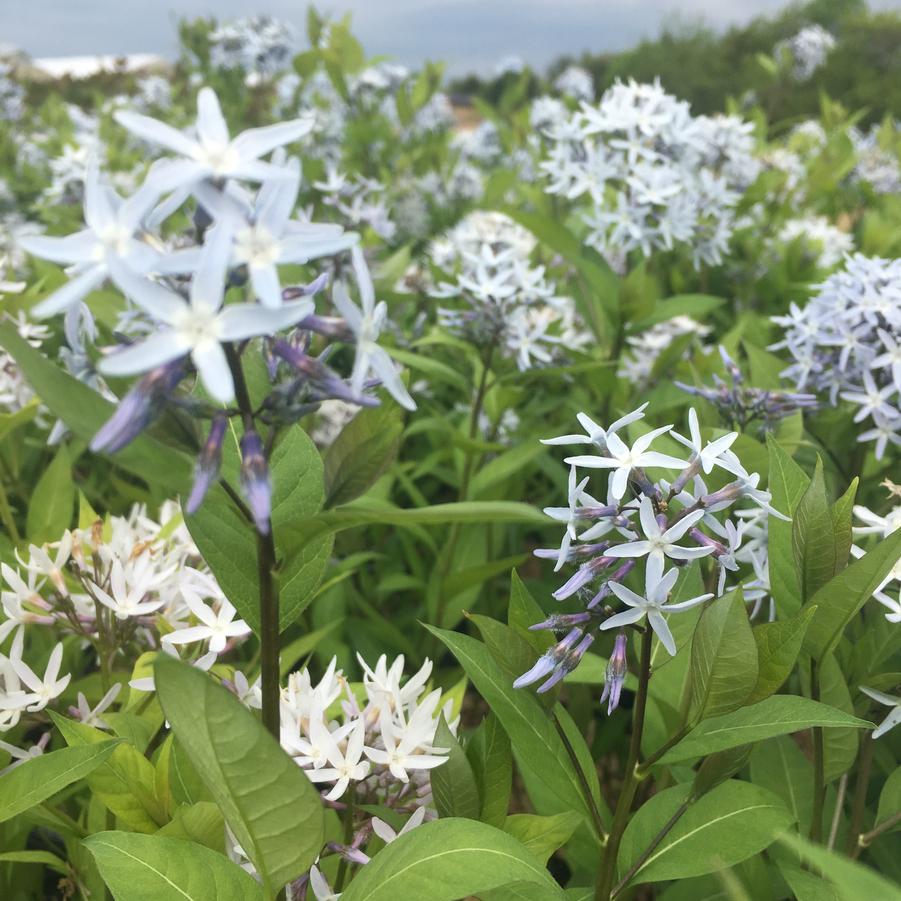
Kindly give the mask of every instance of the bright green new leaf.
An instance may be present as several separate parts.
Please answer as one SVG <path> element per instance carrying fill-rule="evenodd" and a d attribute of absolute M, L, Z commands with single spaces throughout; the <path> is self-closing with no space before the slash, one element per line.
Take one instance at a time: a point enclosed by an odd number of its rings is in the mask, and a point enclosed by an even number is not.
<path fill-rule="evenodd" d="M 452 901 L 515 882 L 529 882 L 543 887 L 547 900 L 562 899 L 563 894 L 548 872 L 522 844 L 510 835 L 484 823 L 452 818 L 430 822 L 398 838 L 380 852 L 361 870 L 342 895 L 342 901 Z"/>
<path fill-rule="evenodd" d="M 102 743 L 76 747 L 70 747 L 39 756 L 20 765 L 0 777 L 0 823 L 5 821 L 39 804 L 71 784 L 86 776 L 107 760 L 118 744 L 119 740 L 110 740 Z"/>
<path fill-rule="evenodd" d="M 218 805 L 237 840 L 262 877 L 267 896 L 309 868 L 323 847 L 324 823 L 320 796 L 307 777 L 247 708 L 234 695 L 195 668 L 160 653 L 155 664 L 156 689 L 164 711 L 179 744 L 183 747 Z"/>
<path fill-rule="evenodd" d="M 66 447 L 62 445 L 58 450 L 50 464 L 41 475 L 32 491 L 27 511 L 26 530 L 29 541 L 37 545 L 60 538 L 60 533 L 71 525 L 76 493 L 71 473 L 71 464 Z"/>
<path fill-rule="evenodd" d="M 556 815 L 544 816 L 529 814 L 516 814 L 505 818 L 504 831 L 514 836 L 540 861 L 546 864 L 551 855 L 567 842 L 583 820 L 579 814 L 564 812 Z"/>
<path fill-rule="evenodd" d="M 459 742 L 450 730 L 442 713 L 439 718 L 432 744 L 436 747 L 449 749 L 445 763 L 431 770 L 430 779 L 433 797 L 439 816 L 478 819 L 481 808 L 478 788 L 471 764 Z"/>
<path fill-rule="evenodd" d="M 247 873 L 225 856 L 193 842 L 175 838 L 112 831 L 95 834 L 83 842 L 95 859 L 102 877 L 117 901 L 264 901 L 265 896 L 262 887 Z"/>
<path fill-rule="evenodd" d="M 813 772 L 811 763 L 793 740 L 786 734 L 760 743 L 755 746 L 750 759 L 750 770 L 753 783 L 771 791 L 779 797 L 791 813 L 801 832 L 805 834 L 809 831 L 813 807 Z"/>

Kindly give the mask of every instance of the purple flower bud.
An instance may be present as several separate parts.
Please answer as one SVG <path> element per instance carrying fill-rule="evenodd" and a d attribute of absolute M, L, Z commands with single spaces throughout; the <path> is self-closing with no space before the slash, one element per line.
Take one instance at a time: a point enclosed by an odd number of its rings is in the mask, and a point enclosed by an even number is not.
<path fill-rule="evenodd" d="M 600 571 L 615 562 L 616 558 L 601 556 L 585 564 L 562 586 L 554 592 L 552 596 L 559 601 L 565 600 L 593 580 Z"/>
<path fill-rule="evenodd" d="M 150 371 L 141 378 L 122 399 L 113 414 L 94 436 L 90 444 L 90 449 L 95 452 L 115 453 L 129 444 L 159 415 L 165 405 L 166 400 L 185 376 L 184 362 L 180 359 Z"/>
<path fill-rule="evenodd" d="M 221 464 L 222 444 L 227 425 L 227 417 L 218 415 L 213 418 L 208 436 L 199 456 L 195 471 L 194 483 L 188 500 L 185 509 L 188 514 L 193 514 L 198 510 L 208 490 L 218 476 Z"/>
<path fill-rule="evenodd" d="M 622 582 L 636 565 L 636 560 L 631 559 L 627 561 L 610 575 L 607 580 L 598 592 L 587 605 L 587 609 L 591 610 L 612 593 L 610 586 L 610 582 Z"/>
<path fill-rule="evenodd" d="M 538 693 L 543 693 L 549 690 L 577 667 L 585 653 L 594 640 L 594 636 L 589 633 L 584 635 L 575 647 L 567 651 L 554 673 L 543 685 L 538 688 Z"/>
<path fill-rule="evenodd" d="M 591 619 L 591 614 L 585 612 L 583 613 L 565 614 L 561 615 L 557 614 L 551 616 L 542 622 L 529 626 L 529 631 L 551 630 L 557 632 L 561 632 L 575 625 L 583 624 Z"/>
<path fill-rule="evenodd" d="M 318 394 L 325 398 L 331 397 L 364 406 L 373 406 L 379 404 L 376 399 L 355 395 L 345 381 L 319 359 L 308 355 L 301 349 L 281 338 L 272 343 L 272 352 L 285 361 L 310 382 Z"/>
<path fill-rule="evenodd" d="M 270 530 L 271 500 L 271 487 L 268 467 L 261 438 L 256 431 L 246 431 L 242 437 L 240 445 L 242 460 L 240 474 L 242 488 L 250 506 L 257 530 L 262 534 L 268 534 Z"/>
<path fill-rule="evenodd" d="M 625 633 L 620 632 L 615 639 L 614 650 L 607 664 L 605 684 L 601 698 L 601 702 L 608 700 L 608 716 L 619 706 L 620 697 L 627 671 L 627 661 L 626 657 L 627 637 Z"/>

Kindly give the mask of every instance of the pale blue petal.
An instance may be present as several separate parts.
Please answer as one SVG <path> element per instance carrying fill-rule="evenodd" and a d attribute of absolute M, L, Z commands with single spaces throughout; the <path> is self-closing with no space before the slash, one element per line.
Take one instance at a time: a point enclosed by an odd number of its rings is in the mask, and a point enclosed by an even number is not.
<path fill-rule="evenodd" d="M 234 341 L 261 335 L 271 335 L 298 322 L 313 312 L 315 307 L 311 300 L 299 300 L 288 303 L 283 303 L 279 308 L 269 309 L 257 304 L 240 304 L 227 306 L 219 315 L 220 336 L 223 341 Z"/>
<path fill-rule="evenodd" d="M 234 383 L 225 353 L 221 345 L 217 342 L 205 342 L 202 346 L 192 351 L 192 358 L 205 387 L 214 400 L 224 404 L 234 401 Z"/>
<path fill-rule="evenodd" d="M 313 127 L 314 121 L 312 117 L 308 117 L 248 130 L 238 135 L 232 143 L 232 147 L 238 152 L 243 160 L 253 160 L 265 155 L 276 148 L 296 141 L 310 133 Z"/>
<path fill-rule="evenodd" d="M 167 329 L 153 334 L 147 338 L 101 359 L 98 365 L 99 370 L 106 375 L 115 376 L 131 375 L 148 371 L 185 355 L 189 349 L 174 331 Z"/>

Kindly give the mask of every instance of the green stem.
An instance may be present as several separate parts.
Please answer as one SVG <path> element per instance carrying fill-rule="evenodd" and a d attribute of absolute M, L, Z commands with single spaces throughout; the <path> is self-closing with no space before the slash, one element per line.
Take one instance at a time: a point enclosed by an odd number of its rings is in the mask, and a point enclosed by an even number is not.
<path fill-rule="evenodd" d="M 646 708 L 651 665 L 652 640 L 653 634 L 650 628 L 646 626 L 642 638 L 639 677 L 639 685 L 634 707 L 631 740 L 625 770 L 625 780 L 617 804 L 609 837 L 603 853 L 595 891 L 595 901 L 607 901 L 611 898 L 619 845 L 628 822 L 632 805 L 639 782 L 637 767 L 641 744 Z"/>
<path fill-rule="evenodd" d="M 596 831 L 602 844 L 607 841 L 607 834 L 604 827 L 600 812 L 578 757 L 556 713 L 552 712 L 552 717 L 556 730 L 567 752 L 577 777 Z"/>
<path fill-rule="evenodd" d="M 435 611 L 435 625 L 442 627 L 447 601 L 445 590 L 445 583 L 451 568 L 460 531 L 460 523 L 454 523 L 450 528 L 446 545 L 442 553 L 442 560 L 436 588 L 437 600 Z M 471 408 L 468 435 L 470 442 L 474 441 L 478 430 L 478 423 L 487 393 L 490 366 L 494 351 L 494 344 L 488 346 L 482 358 L 482 369 L 475 397 Z M 468 494 L 476 458 L 474 451 L 470 446 L 465 449 L 463 470 L 458 491 L 458 501 L 465 501 Z"/>
<path fill-rule="evenodd" d="M 676 733 L 659 748 L 645 759 L 642 764 L 638 767 L 638 774 L 640 778 L 646 777 L 651 767 L 669 750 L 681 741 L 691 730 L 691 726 L 685 725 L 679 729 Z"/>
<path fill-rule="evenodd" d="M 824 737 L 822 727 L 813 727 L 813 742 L 814 760 L 813 772 L 814 776 L 813 793 L 813 809 L 809 837 L 813 842 L 821 842 L 822 838 L 825 789 Z M 811 698 L 815 701 L 820 701 L 820 690 L 819 669 L 816 661 L 812 659 L 810 665 Z"/>
<path fill-rule="evenodd" d="M 690 796 L 680 805 L 671 817 L 661 828 L 620 881 L 613 889 L 610 897 L 614 898 L 628 885 L 631 880 L 644 865 L 663 840 L 693 803 L 694 799 Z"/>
<path fill-rule="evenodd" d="M 279 739 L 279 712 L 280 680 L 279 667 L 280 633 L 279 593 L 275 577 L 276 549 L 270 521 L 266 534 L 256 531 L 257 564 L 259 591 L 262 715 L 263 725 L 275 738 Z M 240 411 L 245 432 L 256 430 L 252 405 L 239 355 L 234 345 L 224 344 L 225 351 L 234 383 L 236 400 Z M 243 502 L 233 495 L 241 510 Z M 245 505 L 243 511 L 246 516 L 248 512 Z"/>
<path fill-rule="evenodd" d="M 856 785 L 846 849 L 849 856 L 856 858 L 862 849 L 860 841 L 874 751 L 874 743 L 872 739 L 872 734 L 867 732 L 862 740 L 858 760 Z"/>
<path fill-rule="evenodd" d="M 0 520 L 16 547 L 21 543 L 21 537 L 18 531 L 11 508 L 8 501 L 5 485 L 0 480 Z"/>
<path fill-rule="evenodd" d="M 873 829 L 866 833 L 860 835 L 858 839 L 858 848 L 866 848 L 878 837 L 893 828 L 901 822 L 901 810 L 879 824 Z"/>

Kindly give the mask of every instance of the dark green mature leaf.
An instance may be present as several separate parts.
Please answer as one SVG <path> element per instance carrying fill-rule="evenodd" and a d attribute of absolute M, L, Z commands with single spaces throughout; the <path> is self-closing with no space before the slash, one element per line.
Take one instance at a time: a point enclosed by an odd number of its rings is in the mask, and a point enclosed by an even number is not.
<path fill-rule="evenodd" d="M 785 620 L 759 624 L 752 630 L 758 653 L 758 677 L 754 688 L 746 703 L 753 704 L 775 693 L 783 684 L 793 669 L 802 645 L 803 639 L 816 608 L 807 607 L 795 616 Z"/>
<path fill-rule="evenodd" d="M 767 847 L 792 823 L 793 818 L 780 799 L 768 791 L 746 782 L 731 780 L 723 783 L 690 805 L 633 877 L 630 884 L 693 877 L 720 870 L 743 861 Z M 689 786 L 681 785 L 656 794 L 633 816 L 624 834 L 618 857 L 619 875 L 624 875 L 655 835 L 689 797 Z"/>
<path fill-rule="evenodd" d="M 16 767 L 0 778 L 0 823 L 5 821 L 39 804 L 76 781 L 85 777 L 104 762 L 119 744 L 118 739 L 81 747 L 70 747 L 39 756 Z"/>
<path fill-rule="evenodd" d="M 291 624 L 309 603 L 325 571 L 332 544 L 330 536 L 326 534 L 312 537 L 309 541 L 299 539 L 294 530 L 316 516 L 323 501 L 323 465 L 315 446 L 300 426 L 295 426 L 286 432 L 275 448 L 270 461 L 270 472 L 273 486 L 272 525 L 280 565 L 277 571 L 280 599 L 280 621 L 282 630 Z M 220 486 L 216 486 L 210 492 L 202 507 L 192 516 L 186 517 L 186 525 L 225 593 L 245 621 L 255 629 L 259 628 L 259 586 L 255 532 Z M 223 455 L 235 470 L 238 464 L 233 444 Z"/>
<path fill-rule="evenodd" d="M 38 545 L 58 538 L 61 532 L 71 525 L 75 500 L 75 487 L 71 473 L 71 465 L 67 449 L 63 444 L 58 450 L 50 464 L 42 474 L 34 488 L 29 501 L 26 524 L 26 532 L 30 541 Z"/>
<path fill-rule="evenodd" d="M 822 703 L 798 696 L 774 695 L 749 707 L 745 707 L 727 714 L 704 720 L 660 759 L 659 764 L 670 764 L 694 759 L 708 754 L 775 736 L 788 734 L 816 726 L 827 728 L 853 727 L 858 728 L 872 728 L 872 724 Z"/>
<path fill-rule="evenodd" d="M 793 524 L 770 516 L 768 523 L 768 561 L 771 590 L 780 617 L 797 613 L 801 605 L 801 590 L 797 572 L 795 568 L 792 541 Z M 769 489 L 772 494 L 772 505 L 780 512 L 792 517 L 810 482 L 808 477 L 772 436 L 767 435 L 767 444 L 769 451 Z"/>
<path fill-rule="evenodd" d="M 452 901 L 515 882 L 529 882 L 543 887 L 547 900 L 562 899 L 563 893 L 547 871 L 522 844 L 510 835 L 484 823 L 451 818 L 430 822 L 398 838 L 376 855 L 359 873 L 342 895 L 344 901 Z"/>
<path fill-rule="evenodd" d="M 442 712 L 440 716 L 433 743 L 436 748 L 449 748 L 446 762 L 440 766 L 433 769 L 430 774 L 432 792 L 438 814 L 443 818 L 452 817 L 479 819 L 481 808 L 478 788 L 471 764 L 465 752 L 449 728 Z"/>
<path fill-rule="evenodd" d="M 694 633 L 690 669 L 691 721 L 728 712 L 741 706 L 753 690 L 758 678 L 757 650 L 740 587 L 714 601 L 703 611 Z"/>
<path fill-rule="evenodd" d="M 842 901 L 869 901 L 901 898 L 901 887 L 867 867 L 801 838 L 797 835 L 788 833 L 781 837 L 781 842 L 790 848 L 835 887 Z"/>
<path fill-rule="evenodd" d="M 514 836 L 543 864 L 561 847 L 569 840 L 582 821 L 580 814 L 569 812 L 565 812 L 556 815 L 542 816 L 531 814 L 517 814 L 507 817 L 504 826 L 504 831 Z"/>
<path fill-rule="evenodd" d="M 500 828 L 504 826 L 512 790 L 512 755 L 510 741 L 495 713 L 490 713 L 471 736 L 466 748 L 466 755 L 472 767 L 480 800 L 479 820 Z"/>
<path fill-rule="evenodd" d="M 9 322 L 0 322 L 0 344 L 16 361 L 36 393 L 55 416 L 61 419 L 76 436 L 88 443 L 113 413 L 115 406 L 86 385 L 81 383 L 52 363 L 20 337 L 14 325 Z M 113 458 L 117 464 L 152 485 L 161 487 L 173 494 L 184 493 L 190 486 L 193 464 L 189 457 L 145 435 L 135 440 Z"/>
<path fill-rule="evenodd" d="M 501 667 L 484 644 L 468 636 L 427 626 L 454 654 L 479 692 L 499 719 L 510 739 L 519 763 L 524 767 L 558 799 L 563 809 L 578 810 L 591 823 L 590 813 L 581 789 L 581 783 L 568 757 L 564 744 L 541 704 L 530 691 L 512 689 L 512 673 Z M 586 776 L 596 787 L 597 777 L 593 769 Z M 598 804 L 600 794 L 593 789 Z"/>
<path fill-rule="evenodd" d="M 156 796 L 154 767 L 132 744 L 124 742 L 115 748 L 109 758 L 92 772 L 86 779 L 91 791 L 123 824 L 134 830 L 146 833 L 154 833 L 167 819 L 164 808 Z M 53 721 L 70 747 L 105 743 L 107 736 L 102 731 L 51 712 Z"/>
<path fill-rule="evenodd" d="M 233 694 L 196 669 L 160 653 L 155 664 L 155 681 L 159 700 L 176 736 L 212 795 L 237 840 L 262 877 L 267 896 L 309 868 L 321 850 L 324 833 L 324 821 L 319 794 L 301 770 L 247 708 Z"/>
<path fill-rule="evenodd" d="M 819 590 L 809 601 L 809 605 L 817 608 L 806 634 L 801 648 L 817 661 L 834 649 L 847 625 L 871 596 L 901 556 L 901 529 L 885 538 L 862 557 L 854 561 Z"/>
<path fill-rule="evenodd" d="M 876 826 L 901 812 L 901 766 L 897 766 L 883 786 L 879 799 L 876 820 Z M 891 831 L 901 830 L 901 822 L 897 822 Z"/>
<path fill-rule="evenodd" d="M 508 609 L 508 625 L 512 628 L 532 647 L 536 654 L 543 654 L 554 642 L 553 633 L 547 630 L 537 632 L 531 631 L 529 627 L 542 622 L 546 617 L 542 609 L 534 599 L 515 569 L 511 572 L 511 588 Z"/>
<path fill-rule="evenodd" d="M 840 570 L 833 524 L 830 500 L 827 494 L 823 473 L 822 463 L 818 458 L 813 478 L 794 512 L 793 522 L 792 543 L 796 569 L 799 576 L 802 601 L 807 601 Z"/>
<path fill-rule="evenodd" d="M 373 408 L 362 409 L 343 429 L 327 451 L 324 462 L 325 496 L 324 506 L 329 508 L 346 503 L 365 493 L 391 465 L 399 448 L 403 431 L 403 421 L 399 408 L 394 405 L 388 404 Z"/>
<path fill-rule="evenodd" d="M 653 313 L 647 317 L 630 325 L 630 332 L 640 332 L 650 327 L 677 317 L 685 315 L 703 320 L 710 313 L 727 303 L 726 298 L 703 294 L 682 294 L 659 300 Z"/>
<path fill-rule="evenodd" d="M 781 799 L 793 816 L 801 832 L 806 834 L 810 827 L 813 805 L 813 780 L 812 765 L 798 746 L 788 735 L 782 735 L 755 745 L 750 760 L 750 770 L 753 783 L 774 793 Z"/>
<path fill-rule="evenodd" d="M 251 901 L 264 899 L 263 889 L 252 877 L 225 856 L 193 842 L 175 838 L 110 831 L 92 835 L 83 842 L 94 857 L 102 877 L 117 901 Z"/>
<path fill-rule="evenodd" d="M 850 769 L 856 760 L 859 743 L 859 731 L 854 728 L 836 728 L 824 731 L 824 774 L 827 782 L 837 778 Z M 828 654 L 820 661 L 819 670 L 820 693 L 819 700 L 839 710 L 853 714 L 854 707 L 848 687 L 840 665 L 833 654 Z"/>

